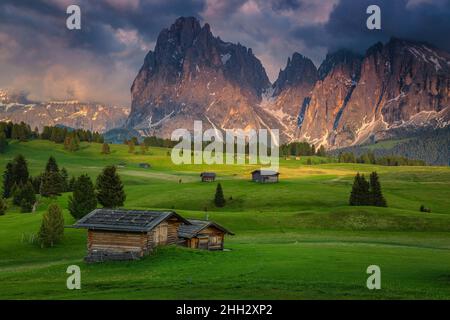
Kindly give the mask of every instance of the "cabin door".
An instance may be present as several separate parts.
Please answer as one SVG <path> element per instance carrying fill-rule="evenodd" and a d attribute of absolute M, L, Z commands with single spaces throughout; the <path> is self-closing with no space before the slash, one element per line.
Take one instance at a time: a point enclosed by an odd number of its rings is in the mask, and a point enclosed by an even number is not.
<path fill-rule="evenodd" d="M 160 225 L 159 240 L 159 244 L 163 245 L 167 244 L 168 231 L 168 227 L 167 223 Z"/>
<path fill-rule="evenodd" d="M 209 239 L 207 238 L 199 238 L 198 247 L 200 249 L 206 249 L 207 251 L 208 247 Z"/>
<path fill-rule="evenodd" d="M 156 229 L 155 227 L 154 235 L 154 239 L 155 245 L 163 245 L 167 244 L 168 231 L 168 227 L 167 223 L 161 223 Z"/>

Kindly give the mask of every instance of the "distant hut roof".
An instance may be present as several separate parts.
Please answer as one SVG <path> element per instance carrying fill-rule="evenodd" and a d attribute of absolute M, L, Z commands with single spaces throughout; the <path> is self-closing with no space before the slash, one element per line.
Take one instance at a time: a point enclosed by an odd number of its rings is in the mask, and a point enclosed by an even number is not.
<path fill-rule="evenodd" d="M 178 235 L 183 238 L 187 238 L 189 239 L 196 236 L 197 234 L 201 233 L 201 231 L 209 227 L 214 227 L 228 234 L 233 235 L 235 234 L 220 225 L 212 221 L 189 219 L 188 220 L 190 224 L 185 224 L 180 225 Z"/>
<path fill-rule="evenodd" d="M 279 174 L 280 173 L 272 170 L 256 170 L 252 172 L 252 174 L 257 173 L 258 173 L 262 176 L 272 176 L 276 175 L 278 176 Z"/>
<path fill-rule="evenodd" d="M 138 210 L 106 209 L 96 209 L 78 221 L 73 227 L 76 228 L 82 228 L 103 230 L 116 231 L 144 232 L 148 232 L 165 220 L 175 216 L 184 223 L 187 224 L 191 223 L 173 211 L 146 211 Z"/>
<path fill-rule="evenodd" d="M 199 175 L 202 177 L 216 177 L 216 173 L 212 172 L 203 172 Z"/>

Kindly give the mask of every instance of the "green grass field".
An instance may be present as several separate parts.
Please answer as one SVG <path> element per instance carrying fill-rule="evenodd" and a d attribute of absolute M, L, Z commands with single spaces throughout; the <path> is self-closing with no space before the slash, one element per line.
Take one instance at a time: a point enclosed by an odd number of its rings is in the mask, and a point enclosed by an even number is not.
<path fill-rule="evenodd" d="M 36 213 L 24 214 L 12 206 L 0 220 L 0 299 L 384 299 L 450 299 L 450 167 L 386 167 L 356 164 L 321 163 L 321 158 L 312 158 L 314 165 L 306 165 L 307 158 L 280 161 L 281 183 L 273 185 L 261 185 L 250 182 L 250 173 L 256 166 L 239 166 L 173 165 L 166 149 L 151 148 L 147 155 L 128 154 L 126 145 L 111 145 L 112 153 L 106 156 L 100 154 L 101 144 L 82 144 L 81 150 L 75 153 L 66 152 L 62 146 L 46 141 L 34 141 L 25 143 L 12 142 L 6 154 L 0 155 L 1 171 L 7 162 L 20 152 L 27 158 L 32 176 L 42 172 L 49 155 L 55 156 L 60 167 L 65 167 L 71 175 L 88 174 L 94 179 L 105 165 L 126 161 L 126 167 L 118 169 L 128 193 L 125 208 L 144 209 L 173 209 L 186 217 L 205 218 L 205 207 L 210 218 L 232 230 L 236 235 L 226 239 L 224 252 L 209 252 L 176 247 L 159 248 L 156 253 L 140 261 L 108 263 L 89 265 L 82 262 L 86 252 L 86 230 L 66 229 L 64 241 L 54 248 L 42 249 L 32 241 L 39 228 L 42 216 L 51 200 L 41 199 Z M 378 171 L 389 208 L 349 207 L 347 201 L 355 172 Z M 212 202 L 217 183 L 200 183 L 199 173 L 204 170 L 217 172 L 227 200 L 226 208 L 216 209 Z M 66 287 L 66 268 L 74 263 L 81 267 L 82 289 L 70 291 Z M 381 269 L 382 289 L 371 291 L 366 288 L 366 270 L 369 265 L 378 265 Z M 64 208 L 66 226 L 75 222 L 66 209 L 68 193 L 55 200 Z M 419 208 L 422 204 L 432 209 L 432 213 L 420 213 Z M 138 168 L 140 162 L 150 162 L 152 169 Z"/>

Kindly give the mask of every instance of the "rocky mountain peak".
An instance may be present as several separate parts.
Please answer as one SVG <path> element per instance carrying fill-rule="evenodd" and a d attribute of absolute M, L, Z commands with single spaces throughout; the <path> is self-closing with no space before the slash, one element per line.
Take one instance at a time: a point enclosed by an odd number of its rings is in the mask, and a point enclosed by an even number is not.
<path fill-rule="evenodd" d="M 327 76 L 333 71 L 340 68 L 344 68 L 354 74 L 356 79 L 362 59 L 361 56 L 349 50 L 345 49 L 342 49 L 335 52 L 327 54 L 326 58 L 321 65 L 318 70 L 319 77 L 322 81 Z"/>
<path fill-rule="evenodd" d="M 315 65 L 311 60 L 296 52 L 293 54 L 292 58 L 288 58 L 287 64 L 284 70 L 280 70 L 279 75 L 277 79 L 273 85 L 274 91 L 274 96 L 279 95 L 282 91 L 288 87 L 292 87 L 303 84 L 312 85 L 317 81 L 318 77 L 318 71 Z"/>

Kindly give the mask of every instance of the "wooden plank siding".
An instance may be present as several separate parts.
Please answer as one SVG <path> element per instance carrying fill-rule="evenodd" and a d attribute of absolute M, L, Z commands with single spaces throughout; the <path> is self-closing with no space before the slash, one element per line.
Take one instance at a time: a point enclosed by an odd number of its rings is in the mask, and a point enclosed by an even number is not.
<path fill-rule="evenodd" d="M 199 235 L 190 239 L 186 239 L 183 244 L 187 247 L 196 249 L 217 250 L 223 250 L 224 242 L 224 232 L 213 227 L 209 227 L 204 229 L 203 229 Z"/>
<path fill-rule="evenodd" d="M 128 232 L 93 230 L 88 230 L 88 252 L 91 253 L 95 251 L 105 251 L 115 253 L 134 252 L 142 256 L 152 251 L 155 247 L 164 245 L 177 244 L 178 240 L 178 228 L 181 223 L 176 219 L 170 219 L 161 223 L 148 233 Z"/>
<path fill-rule="evenodd" d="M 118 232 L 95 230 L 88 230 L 88 251 L 91 252 L 96 250 L 101 251 L 105 251 L 121 253 L 126 252 L 136 252 L 142 255 L 145 250 L 146 241 L 144 233 L 136 233 Z"/>

